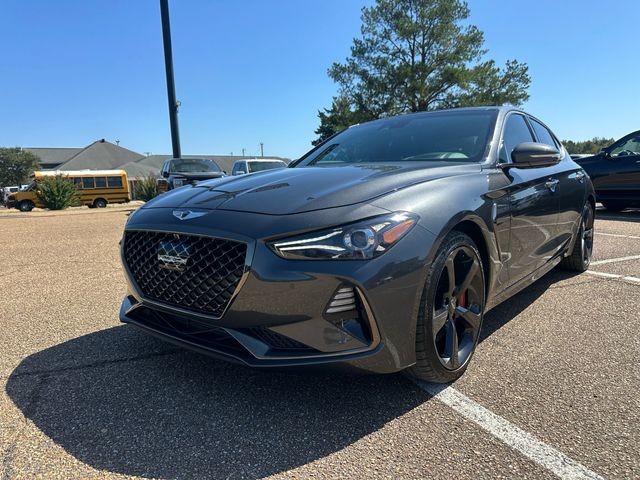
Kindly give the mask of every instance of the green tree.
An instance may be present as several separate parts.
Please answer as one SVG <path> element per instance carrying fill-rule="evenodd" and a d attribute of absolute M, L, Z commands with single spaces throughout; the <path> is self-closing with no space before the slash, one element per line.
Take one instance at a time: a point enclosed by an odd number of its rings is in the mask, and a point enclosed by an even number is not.
<path fill-rule="evenodd" d="M 40 158 L 35 155 L 18 147 L 12 148 L 0 148 L 0 186 L 18 186 L 25 183 L 29 177 L 38 167 Z"/>
<path fill-rule="evenodd" d="M 611 138 L 608 139 L 604 137 L 595 137 L 590 140 L 581 141 L 563 140 L 562 143 L 570 154 L 596 154 L 603 148 L 615 143 L 615 139 Z"/>
<path fill-rule="evenodd" d="M 333 63 L 327 74 L 339 85 L 339 94 L 330 108 L 318 112 L 320 120 L 317 143 L 345 127 L 345 119 L 373 119 L 391 115 L 459 106 L 482 105 L 520 104 L 529 98 L 527 92 L 530 82 L 527 65 L 510 59 L 502 69 L 492 60 L 485 60 L 484 35 L 476 26 L 465 24 L 471 13 L 465 0 L 377 0 L 375 6 L 362 8 L 361 37 L 353 40 L 350 57 L 343 63 Z"/>
<path fill-rule="evenodd" d="M 315 133 L 320 137 L 312 142 L 313 145 L 317 145 L 332 135 L 347 128 L 352 125 L 377 118 L 363 111 L 353 111 L 348 98 L 344 96 L 333 97 L 332 107 L 318 112 L 320 120 L 320 125 Z"/>
<path fill-rule="evenodd" d="M 79 195 L 76 187 L 73 181 L 67 177 L 59 175 L 47 176 L 38 181 L 37 195 L 47 209 L 54 210 L 62 210 L 72 206 L 79 205 Z"/>

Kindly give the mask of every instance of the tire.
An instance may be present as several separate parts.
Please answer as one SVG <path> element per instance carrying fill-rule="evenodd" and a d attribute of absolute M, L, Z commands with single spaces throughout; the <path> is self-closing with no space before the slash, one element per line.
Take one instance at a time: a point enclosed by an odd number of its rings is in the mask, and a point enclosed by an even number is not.
<path fill-rule="evenodd" d="M 452 231 L 443 241 L 429 270 L 422 296 L 416 327 L 416 364 L 409 368 L 408 373 L 422 380 L 440 383 L 449 383 L 459 378 L 465 371 L 476 348 L 482 323 L 485 303 L 485 279 L 481 256 L 473 240 L 465 234 L 457 231 Z"/>
<path fill-rule="evenodd" d="M 94 208 L 106 208 L 107 204 L 106 200 L 99 198 L 100 199 L 96 199 L 93 204 Z"/>
<path fill-rule="evenodd" d="M 25 200 L 21 202 L 20 203 L 18 207 L 21 212 L 30 212 L 35 206 L 33 202 L 29 200 Z"/>
<path fill-rule="evenodd" d="M 591 261 L 593 246 L 594 209 L 588 202 L 583 209 L 582 217 L 576 240 L 573 247 L 571 254 L 563 259 L 560 265 L 563 269 L 582 273 L 588 269 Z"/>
<path fill-rule="evenodd" d="M 612 201 L 609 201 L 605 202 L 601 202 L 604 207 L 608 210 L 615 212 L 619 212 L 627 208 L 627 205 L 622 202 Z"/>

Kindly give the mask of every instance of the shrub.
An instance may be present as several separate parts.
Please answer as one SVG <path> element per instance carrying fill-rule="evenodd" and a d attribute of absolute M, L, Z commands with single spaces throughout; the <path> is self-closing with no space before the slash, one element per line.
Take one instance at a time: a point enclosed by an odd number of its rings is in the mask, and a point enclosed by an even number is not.
<path fill-rule="evenodd" d="M 136 197 L 139 200 L 148 201 L 159 195 L 159 193 L 156 179 L 153 175 L 149 175 L 138 180 L 135 187 Z"/>
<path fill-rule="evenodd" d="M 37 195 L 47 209 L 54 210 L 63 210 L 70 206 L 74 206 L 79 205 L 79 195 L 77 189 L 72 180 L 61 175 L 47 176 L 38 182 Z"/>

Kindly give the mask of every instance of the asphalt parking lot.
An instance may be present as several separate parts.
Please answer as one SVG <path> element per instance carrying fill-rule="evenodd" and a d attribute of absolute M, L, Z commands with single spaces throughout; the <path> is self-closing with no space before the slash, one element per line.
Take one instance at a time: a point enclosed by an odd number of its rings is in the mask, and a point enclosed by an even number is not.
<path fill-rule="evenodd" d="M 575 277 L 556 270 L 486 315 L 481 342 L 466 375 L 449 388 L 414 383 L 403 375 L 367 376 L 332 370 L 259 371 L 214 360 L 165 344 L 118 322 L 118 307 L 126 288 L 118 257 L 118 243 L 129 207 L 23 214 L 0 209 L 0 373 L 3 385 L 0 401 L 0 478 L 265 478 L 554 478 L 558 473 L 568 478 L 640 478 L 640 334 L 640 210 L 614 214 L 598 210 L 593 264 L 589 272 Z"/>

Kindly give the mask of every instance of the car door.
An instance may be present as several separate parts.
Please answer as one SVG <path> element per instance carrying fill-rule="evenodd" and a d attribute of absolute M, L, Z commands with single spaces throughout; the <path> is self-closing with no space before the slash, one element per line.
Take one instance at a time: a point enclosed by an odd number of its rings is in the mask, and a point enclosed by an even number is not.
<path fill-rule="evenodd" d="M 545 167 L 543 168 L 516 168 L 502 169 L 509 180 L 508 190 L 511 215 L 511 232 L 509 244 L 510 252 L 508 266 L 510 282 L 514 283 L 528 275 L 545 264 L 557 251 L 557 225 L 559 206 L 559 197 L 556 192 L 558 183 L 556 167 Z M 535 141 L 532 130 L 523 114 L 511 113 L 505 119 L 499 156 L 500 163 L 511 163 L 511 153 L 517 144 Z"/>
<path fill-rule="evenodd" d="M 594 186 L 598 192 L 598 196 L 603 200 L 609 199 L 623 201 L 640 200 L 640 131 L 637 131 L 619 140 L 604 150 L 601 168 L 607 172 L 599 177 L 594 181 Z"/>
<path fill-rule="evenodd" d="M 562 151 L 564 155 L 560 163 L 554 167 L 556 171 L 554 177 L 559 181 L 555 193 L 558 198 L 559 204 L 557 227 L 557 246 L 560 250 L 573 238 L 573 234 L 577 231 L 582 215 L 586 191 L 586 174 L 582 168 L 572 160 L 566 151 L 561 146 L 558 140 L 545 125 L 533 117 L 528 117 L 538 143 L 549 145 Z"/>

